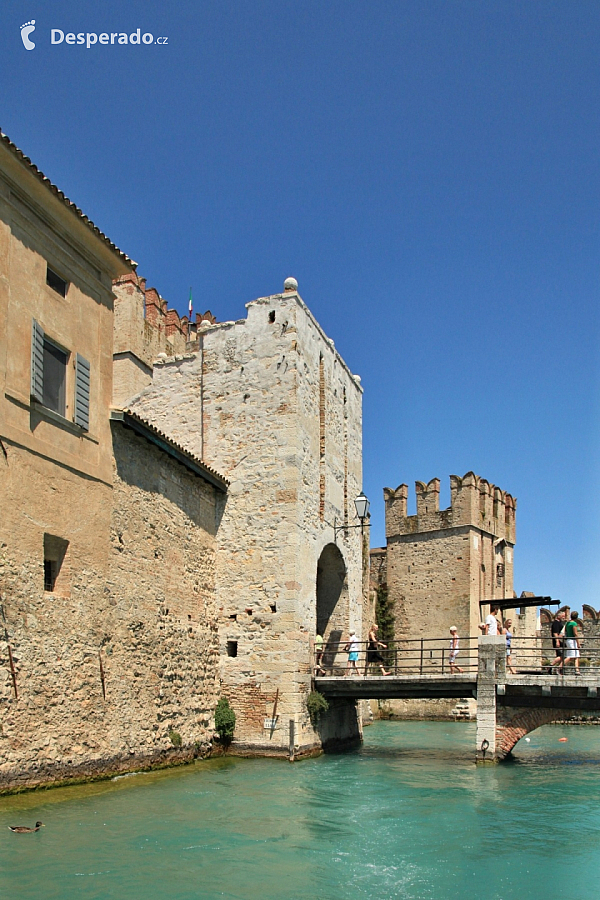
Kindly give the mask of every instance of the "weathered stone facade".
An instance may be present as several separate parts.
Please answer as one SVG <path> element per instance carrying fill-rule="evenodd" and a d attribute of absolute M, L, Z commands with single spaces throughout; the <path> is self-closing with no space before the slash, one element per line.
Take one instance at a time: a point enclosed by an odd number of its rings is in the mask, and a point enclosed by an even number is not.
<path fill-rule="evenodd" d="M 125 417 L 111 424 L 113 325 L 112 279 L 132 272 L 133 264 L 4 137 L 0 135 L 0 542 L 0 791 L 89 777 L 185 758 L 207 751 L 212 733 L 211 719 L 218 687 L 218 648 L 214 585 L 215 536 L 227 482 L 142 422 L 136 424 L 148 440 L 133 435 Z"/>
<path fill-rule="evenodd" d="M 210 311 L 196 315 L 193 324 L 187 316 L 180 317 L 176 310 L 171 309 L 155 288 L 147 288 L 145 279 L 132 272 L 117 278 L 113 285 L 115 296 L 114 312 L 113 391 L 113 402 L 116 407 L 122 406 L 126 401 L 152 382 L 153 362 L 160 357 L 168 357 L 186 352 L 187 346 L 197 347 L 198 328 L 202 322 L 214 323 L 215 318 Z"/>
<path fill-rule="evenodd" d="M 416 482 L 417 515 L 407 516 L 408 487 L 402 484 L 396 491 L 385 488 L 387 553 L 387 585 L 395 606 L 397 638 L 439 637 L 447 635 L 450 625 L 455 624 L 461 636 L 477 635 L 480 618 L 479 602 L 483 600 L 513 597 L 513 564 L 516 499 L 471 472 L 462 478 L 451 476 L 451 506 L 445 510 L 439 510 L 439 478 L 426 483 Z"/>
<path fill-rule="evenodd" d="M 404 483 L 395 490 L 384 488 L 387 547 L 371 550 L 371 589 L 385 584 L 395 611 L 395 639 L 437 638 L 436 649 L 445 645 L 451 625 L 455 625 L 462 640 L 462 657 L 467 655 L 466 637 L 477 637 L 480 618 L 479 600 L 513 597 L 513 566 L 516 500 L 509 494 L 470 472 L 462 478 L 450 476 L 451 506 L 443 511 L 439 507 L 440 481 L 436 478 L 427 483 L 416 482 L 417 515 L 407 515 L 408 487 Z M 405 717 L 467 717 L 474 714 L 475 704 L 467 698 L 459 707 L 453 700 L 427 701 L 393 701 L 388 709 L 395 715 Z M 531 614 L 522 617 L 513 613 L 514 633 L 518 634 L 531 627 Z"/>
<path fill-rule="evenodd" d="M 361 633 L 364 573 L 362 538 L 359 529 L 333 530 L 354 520 L 353 500 L 361 490 L 361 388 L 294 288 L 247 304 L 248 319 L 214 325 L 200 324 L 197 352 L 155 362 L 153 383 L 128 405 L 230 479 L 231 483 L 218 537 L 216 585 L 220 618 L 221 675 L 223 687 L 238 716 L 235 745 L 265 752 L 287 752 L 291 719 L 299 753 L 321 746 L 306 714 L 305 699 L 311 680 L 312 642 L 318 624 L 331 647 L 352 627 Z M 276 728 L 265 727 L 276 709 Z"/>
<path fill-rule="evenodd" d="M 292 740 L 299 755 L 360 739 L 361 722 L 357 703 L 341 700 L 313 731 L 304 702 L 311 683 L 314 631 L 323 630 L 331 654 L 352 626 L 360 635 L 368 571 L 367 539 L 356 526 L 353 500 L 361 490 L 361 380 L 350 372 L 288 279 L 285 292 L 248 303 L 248 319 L 218 325 L 209 311 L 192 322 L 167 308 L 167 303 L 136 274 L 134 265 L 11 144 L 0 134 L 0 374 L 2 381 L 0 441 L 0 603 L 5 635 L 0 654 L 0 791 L 90 777 L 186 759 L 210 749 L 216 699 L 226 693 L 237 714 L 236 751 L 287 754 Z"/>

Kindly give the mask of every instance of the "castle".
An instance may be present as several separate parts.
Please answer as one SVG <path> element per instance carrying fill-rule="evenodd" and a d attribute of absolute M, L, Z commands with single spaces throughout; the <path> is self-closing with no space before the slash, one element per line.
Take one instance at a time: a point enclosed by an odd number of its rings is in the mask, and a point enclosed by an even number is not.
<path fill-rule="evenodd" d="M 513 557 L 514 553 L 516 501 L 510 494 L 470 472 L 463 477 L 450 476 L 451 506 L 443 511 L 439 507 L 440 480 L 436 477 L 427 483 L 416 482 L 416 516 L 407 516 L 408 486 L 402 483 L 396 490 L 384 489 L 387 548 L 387 584 L 395 609 L 398 636 L 408 636 L 408 628 L 414 637 L 445 635 L 450 625 L 455 624 L 462 635 L 475 635 L 480 621 L 479 601 L 513 597 Z"/>
<path fill-rule="evenodd" d="M 247 319 L 217 324 L 209 311 L 192 322 L 169 309 L 164 299 L 138 276 L 135 265 L 0 132 L 0 498 L 3 514 L 0 524 L 0 790 L 12 790 L 182 761 L 210 752 L 217 697 L 227 695 L 237 715 L 235 743 L 240 752 L 303 754 L 359 738 L 360 724 L 356 703 L 335 704 L 316 731 L 306 711 L 317 623 L 329 633 L 361 628 L 367 554 L 360 531 L 335 527 L 351 524 L 362 477 L 362 388 L 305 305 L 292 278 L 281 292 L 249 302 Z"/>

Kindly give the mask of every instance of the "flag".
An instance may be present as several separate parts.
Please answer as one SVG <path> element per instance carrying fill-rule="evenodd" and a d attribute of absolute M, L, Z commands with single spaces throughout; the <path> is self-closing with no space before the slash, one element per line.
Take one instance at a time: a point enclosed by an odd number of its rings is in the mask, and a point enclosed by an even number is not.
<path fill-rule="evenodd" d="M 190 286 L 189 301 L 189 319 L 191 319 L 192 315 L 192 310 L 193 306 L 192 301 L 192 289 Z"/>

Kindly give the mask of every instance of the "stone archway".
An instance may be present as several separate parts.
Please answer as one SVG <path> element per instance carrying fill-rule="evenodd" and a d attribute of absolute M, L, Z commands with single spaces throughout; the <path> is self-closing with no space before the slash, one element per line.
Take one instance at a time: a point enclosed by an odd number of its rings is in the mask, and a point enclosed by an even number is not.
<path fill-rule="evenodd" d="M 316 618 L 317 632 L 323 636 L 325 647 L 323 662 L 326 668 L 333 666 L 336 652 L 340 643 L 348 635 L 349 621 L 349 600 L 346 565 L 341 553 L 335 544 L 327 544 L 322 552 L 317 563 L 316 592 Z"/>
<path fill-rule="evenodd" d="M 563 709 L 538 707 L 534 708 L 515 708 L 498 706 L 496 722 L 496 758 L 502 760 L 510 753 L 518 741 L 526 735 L 537 728 L 569 717 L 569 712 Z"/>

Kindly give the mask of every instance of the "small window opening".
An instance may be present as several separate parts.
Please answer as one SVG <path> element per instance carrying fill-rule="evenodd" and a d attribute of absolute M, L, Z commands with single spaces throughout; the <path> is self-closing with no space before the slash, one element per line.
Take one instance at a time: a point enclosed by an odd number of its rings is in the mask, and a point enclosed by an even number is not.
<path fill-rule="evenodd" d="M 63 416 L 65 415 L 65 390 L 67 363 L 67 354 L 57 346 L 45 338 L 43 346 L 43 405 Z"/>
<path fill-rule="evenodd" d="M 65 297 L 67 292 L 68 282 L 63 279 L 58 275 L 48 266 L 47 271 L 46 284 L 62 296 Z"/>
<path fill-rule="evenodd" d="M 54 590 L 56 580 L 57 572 L 56 562 L 52 560 L 46 559 L 44 561 L 44 590 L 48 592 L 53 592 Z"/>
<path fill-rule="evenodd" d="M 227 657 L 237 657 L 238 653 L 238 642 L 234 640 L 227 640 Z"/>
<path fill-rule="evenodd" d="M 270 323 L 274 323 L 275 321 L 275 312 L 274 310 L 269 312 L 269 321 Z"/>
<path fill-rule="evenodd" d="M 237 614 L 231 614 L 229 617 L 229 619 L 233 621 L 237 621 Z"/>
<path fill-rule="evenodd" d="M 65 580 L 64 578 L 63 565 L 68 547 L 68 542 L 56 536 L 48 534 L 44 534 L 44 590 L 48 592 L 55 592 Z"/>
<path fill-rule="evenodd" d="M 270 604 L 270 609 L 272 613 L 276 613 L 277 609 L 276 603 L 274 602 Z"/>

